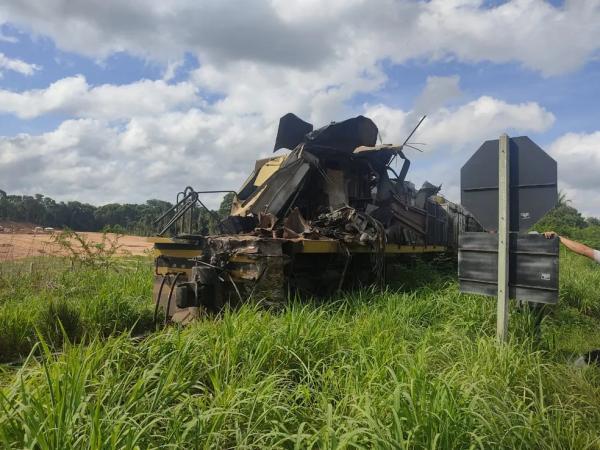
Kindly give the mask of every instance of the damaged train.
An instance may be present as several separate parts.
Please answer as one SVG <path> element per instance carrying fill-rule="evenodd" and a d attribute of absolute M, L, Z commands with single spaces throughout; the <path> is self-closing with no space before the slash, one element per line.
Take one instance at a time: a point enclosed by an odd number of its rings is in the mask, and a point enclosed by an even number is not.
<path fill-rule="evenodd" d="M 377 144 L 378 128 L 371 119 L 360 116 L 314 129 L 312 125 L 290 113 L 280 118 L 274 152 L 288 149 L 287 153 L 256 161 L 253 172 L 233 197 L 230 215 L 218 222 L 219 234 L 203 235 L 194 230 L 194 208 L 205 208 L 201 194 L 227 191 L 196 191 L 190 187 L 179 193 L 176 204 L 156 220 L 163 229 L 152 239 L 155 251 L 155 320 L 187 322 L 206 311 L 217 311 L 227 304 L 233 306 L 256 298 L 268 305 L 282 304 L 290 295 L 326 295 L 345 289 L 392 281 L 387 267 L 401 256 L 452 251 L 456 249 L 459 231 L 480 231 L 480 227 L 474 218 L 460 206 L 438 195 L 441 187 L 427 182 L 418 190 L 406 177 L 411 163 L 404 153 L 409 137 L 402 145 Z M 402 164 L 398 173 L 392 166 L 397 157 Z"/>

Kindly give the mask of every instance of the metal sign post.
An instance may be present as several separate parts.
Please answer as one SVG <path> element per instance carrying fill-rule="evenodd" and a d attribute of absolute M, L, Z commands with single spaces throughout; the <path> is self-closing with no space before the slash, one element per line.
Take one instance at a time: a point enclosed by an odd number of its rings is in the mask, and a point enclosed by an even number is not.
<path fill-rule="evenodd" d="M 486 140 L 461 168 L 461 203 L 482 225 L 484 232 L 461 232 L 459 236 L 458 271 L 461 292 L 497 298 L 497 339 L 503 343 L 507 338 L 509 298 L 530 303 L 557 304 L 559 295 L 559 239 L 548 239 L 538 234 L 526 233 L 532 226 L 557 204 L 557 164 L 545 151 L 526 136 L 510 138 L 504 133 L 498 140 Z"/>
<path fill-rule="evenodd" d="M 505 342 L 508 328 L 509 283 L 509 262 L 510 210 L 510 163 L 509 138 L 507 134 L 502 134 L 499 139 L 499 151 L 498 155 L 499 159 L 498 212 L 498 273 L 497 296 L 497 339 L 501 342 Z"/>

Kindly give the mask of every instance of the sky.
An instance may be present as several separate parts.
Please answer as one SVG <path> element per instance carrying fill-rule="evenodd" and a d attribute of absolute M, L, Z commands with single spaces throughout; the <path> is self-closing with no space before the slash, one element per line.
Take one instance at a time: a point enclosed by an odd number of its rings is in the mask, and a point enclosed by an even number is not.
<path fill-rule="evenodd" d="M 425 143 L 423 153 L 406 150 L 412 164 L 408 178 L 419 185 L 426 180 L 443 185 L 442 191 L 450 200 L 460 200 L 460 168 L 482 143 L 505 132 L 511 136 L 528 135 L 559 162 L 559 188 L 584 215 L 600 215 L 600 0 L 427 0 L 179 0 L 160 2 L 145 0 L 3 0 L 0 4 L 0 189 L 13 194 L 43 194 L 59 200 L 76 200 L 93 203 L 142 202 L 152 197 L 172 201 L 187 184 L 198 190 L 238 189 L 253 167 L 254 159 L 271 156 L 279 117 L 291 111 L 317 127 L 361 114 L 375 120 L 384 143 L 401 143 L 423 113 L 428 115 L 412 140 Z M 219 198 L 206 199 L 214 208 Z"/>

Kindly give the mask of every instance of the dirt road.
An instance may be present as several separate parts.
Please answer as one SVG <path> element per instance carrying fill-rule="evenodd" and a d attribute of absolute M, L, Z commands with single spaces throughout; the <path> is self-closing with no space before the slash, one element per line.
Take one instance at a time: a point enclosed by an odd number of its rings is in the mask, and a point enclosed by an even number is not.
<path fill-rule="evenodd" d="M 58 245 L 52 242 L 52 234 L 42 233 L 0 233 L 0 262 L 24 258 L 34 256 L 40 256 L 45 255 L 49 256 L 56 255 L 54 256 L 64 255 L 65 253 Z M 137 236 L 122 236 L 118 241 L 121 246 L 119 250 L 120 254 L 142 255 L 147 250 L 152 249 L 152 244 L 146 242 L 146 238 Z M 97 243 L 102 242 L 102 233 L 91 232 L 79 233 L 84 236 L 92 242 Z M 106 235 L 112 240 L 115 235 L 110 233 Z"/>

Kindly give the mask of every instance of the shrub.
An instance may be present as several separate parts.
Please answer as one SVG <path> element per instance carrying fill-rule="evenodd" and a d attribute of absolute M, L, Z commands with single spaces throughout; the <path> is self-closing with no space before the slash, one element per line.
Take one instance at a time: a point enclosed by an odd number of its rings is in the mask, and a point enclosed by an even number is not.
<path fill-rule="evenodd" d="M 119 241 L 122 235 L 118 234 L 112 237 L 105 231 L 103 231 L 101 242 L 93 242 L 87 238 L 84 234 L 67 229 L 60 232 L 52 236 L 52 240 L 70 259 L 75 264 L 104 268 L 111 267 L 115 262 L 114 258 L 121 247 Z"/>

